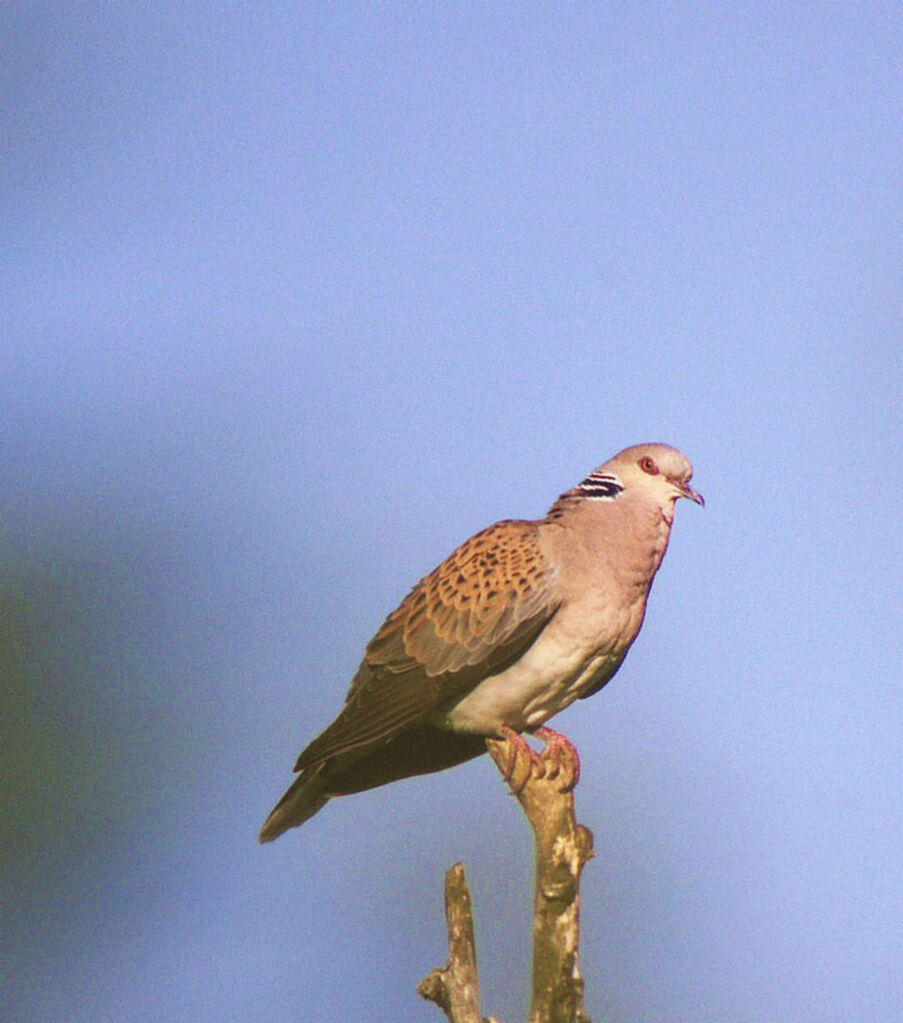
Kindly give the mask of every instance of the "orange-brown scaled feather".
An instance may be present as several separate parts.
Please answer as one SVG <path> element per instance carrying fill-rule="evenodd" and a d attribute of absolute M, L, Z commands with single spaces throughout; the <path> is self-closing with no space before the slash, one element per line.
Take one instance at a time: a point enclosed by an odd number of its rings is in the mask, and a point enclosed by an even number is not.
<path fill-rule="evenodd" d="M 455 697 L 518 659 L 557 610 L 550 582 L 554 574 L 539 551 L 537 522 L 504 520 L 468 539 L 411 590 L 398 608 L 390 614 L 369 644 L 338 718 L 299 755 L 294 769 L 301 775 L 276 806 L 261 829 L 261 841 L 268 841 L 317 812 L 330 796 L 359 791 L 406 776 L 440 770 L 485 752 L 484 738 L 442 730 L 427 720 Z"/>
<path fill-rule="evenodd" d="M 467 541 L 418 584 L 388 618 L 371 641 L 349 691 L 345 706 L 336 721 L 299 755 L 296 771 L 364 745 L 382 741 L 395 731 L 436 711 L 441 705 L 522 653 L 555 610 L 549 583 L 552 574 L 538 551 L 536 523 L 506 520 L 492 526 Z M 531 570 L 525 570 L 524 548 L 530 549 Z"/>

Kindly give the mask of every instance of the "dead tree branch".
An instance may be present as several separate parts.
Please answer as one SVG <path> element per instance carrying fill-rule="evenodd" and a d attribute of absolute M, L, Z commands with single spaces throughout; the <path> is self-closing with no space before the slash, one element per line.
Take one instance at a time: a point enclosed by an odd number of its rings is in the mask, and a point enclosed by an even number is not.
<path fill-rule="evenodd" d="M 535 752 L 522 737 L 512 732 L 500 740 L 486 740 L 489 752 L 523 809 L 534 831 L 536 859 L 533 936 L 532 994 L 529 1023 L 590 1023 L 584 1012 L 584 984 L 579 967 L 579 882 L 583 867 L 593 855 L 592 833 L 575 820 L 573 790 L 579 778 L 579 761 L 575 748 L 562 736 L 545 727 L 535 733 L 547 743 L 541 755 Z M 418 987 L 419 993 L 441 1005 L 451 1023 L 480 1023 L 479 1000 L 470 898 L 461 864 L 457 864 L 446 874 L 446 908 L 450 954 L 447 968 L 434 970 Z"/>
<path fill-rule="evenodd" d="M 478 979 L 470 892 L 466 882 L 463 864 L 457 863 L 447 871 L 445 878 L 445 905 L 449 950 L 449 959 L 446 967 L 434 969 L 418 986 L 418 993 L 426 999 L 436 1002 L 444 1011 L 450 1023 L 480 1023 Z"/>

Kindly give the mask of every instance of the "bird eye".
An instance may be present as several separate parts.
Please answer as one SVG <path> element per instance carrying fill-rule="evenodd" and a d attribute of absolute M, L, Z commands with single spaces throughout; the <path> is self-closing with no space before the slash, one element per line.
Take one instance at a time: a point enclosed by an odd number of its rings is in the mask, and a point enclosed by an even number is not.
<path fill-rule="evenodd" d="M 657 465 L 651 457 L 645 456 L 638 463 L 641 469 L 648 474 L 655 475 L 659 472 Z"/>

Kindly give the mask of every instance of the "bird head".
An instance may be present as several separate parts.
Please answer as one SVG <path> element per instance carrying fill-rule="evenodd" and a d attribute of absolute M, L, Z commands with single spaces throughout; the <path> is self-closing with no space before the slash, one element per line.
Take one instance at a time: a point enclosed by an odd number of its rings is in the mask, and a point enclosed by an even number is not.
<path fill-rule="evenodd" d="M 594 474 L 601 478 L 607 475 L 619 482 L 624 489 L 646 497 L 663 506 L 672 506 L 680 498 L 686 498 L 702 506 L 706 503 L 701 495 L 689 485 L 694 471 L 692 465 L 687 457 L 675 448 L 659 443 L 647 443 L 626 448 L 603 465 Z"/>
<path fill-rule="evenodd" d="M 548 512 L 548 517 L 554 520 L 579 508 L 594 506 L 622 507 L 625 498 L 632 507 L 636 501 L 652 509 L 659 509 L 670 525 L 676 501 L 682 497 L 704 506 L 704 498 L 688 484 L 694 471 L 688 457 L 666 444 L 651 443 L 628 447 L 593 471 L 577 485 L 560 496 Z"/>

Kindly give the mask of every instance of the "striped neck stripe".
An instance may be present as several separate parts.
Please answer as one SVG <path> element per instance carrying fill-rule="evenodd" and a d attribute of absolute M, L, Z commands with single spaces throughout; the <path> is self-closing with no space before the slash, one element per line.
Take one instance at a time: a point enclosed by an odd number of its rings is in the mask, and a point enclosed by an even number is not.
<path fill-rule="evenodd" d="M 614 500 L 623 492 L 624 487 L 619 478 L 613 474 L 594 471 L 587 476 L 575 489 L 583 496 L 594 499 Z"/>

